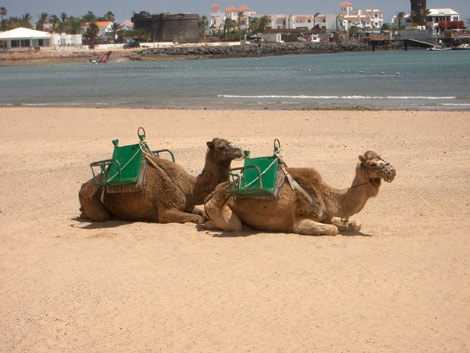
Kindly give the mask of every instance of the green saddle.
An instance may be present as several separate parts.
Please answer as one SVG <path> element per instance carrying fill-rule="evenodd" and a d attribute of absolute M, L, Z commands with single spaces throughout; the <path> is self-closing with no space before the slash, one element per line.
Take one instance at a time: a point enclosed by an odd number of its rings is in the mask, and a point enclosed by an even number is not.
<path fill-rule="evenodd" d="M 148 146 L 145 140 L 145 130 L 139 127 L 138 131 L 139 143 L 125 146 L 119 146 L 119 140 L 117 139 L 112 141 L 114 148 L 112 158 L 91 163 L 90 165 L 96 185 L 106 187 L 108 192 L 113 193 L 138 191 L 144 188 L 145 175 L 147 166 L 147 161 L 145 156 L 159 156 L 160 152 L 169 152 L 174 163 L 174 155 L 170 150 L 166 149 L 151 151 Z"/>
<path fill-rule="evenodd" d="M 279 187 L 278 177 L 279 165 L 279 159 L 276 153 L 279 151 L 280 144 L 276 138 L 274 145 L 274 155 L 265 157 L 249 158 L 249 151 L 245 151 L 245 157 L 244 166 L 240 168 L 234 168 L 229 170 L 229 177 L 230 189 L 226 192 L 231 195 L 241 198 L 254 198 L 273 197 Z"/>

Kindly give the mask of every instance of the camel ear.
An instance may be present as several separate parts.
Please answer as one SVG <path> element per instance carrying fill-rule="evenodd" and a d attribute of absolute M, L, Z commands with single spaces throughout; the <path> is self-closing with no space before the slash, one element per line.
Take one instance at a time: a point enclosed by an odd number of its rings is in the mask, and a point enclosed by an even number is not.
<path fill-rule="evenodd" d="M 359 155 L 358 157 L 361 162 L 365 163 L 367 160 L 368 159 L 364 156 L 366 155 Z"/>
<path fill-rule="evenodd" d="M 214 146 L 214 145 L 213 141 L 209 141 L 205 144 L 207 144 L 207 147 L 211 150 L 213 150 Z"/>

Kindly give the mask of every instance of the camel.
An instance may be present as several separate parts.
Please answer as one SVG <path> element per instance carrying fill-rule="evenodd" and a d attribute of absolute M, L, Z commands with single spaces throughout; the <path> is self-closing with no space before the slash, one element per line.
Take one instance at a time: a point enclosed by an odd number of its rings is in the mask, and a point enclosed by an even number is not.
<path fill-rule="evenodd" d="M 82 185 L 79 195 L 81 218 L 88 219 L 101 222 L 116 218 L 131 221 L 144 221 L 164 223 L 181 223 L 192 222 L 201 225 L 204 221 L 202 214 L 192 213 L 195 206 L 203 203 L 204 199 L 214 188 L 218 184 L 227 178 L 227 174 L 232 160 L 242 157 L 242 152 L 240 148 L 224 139 L 216 138 L 207 143 L 208 150 L 206 154 L 204 170 L 196 177 L 189 174 L 179 165 L 167 159 L 151 156 L 145 178 L 145 188 L 141 191 L 129 193 L 108 193 L 104 187 L 98 187 L 93 178 Z"/>
<path fill-rule="evenodd" d="M 214 192 L 205 203 L 205 211 L 210 219 L 204 226 L 208 229 L 220 229 L 224 231 L 240 231 L 245 226 L 272 232 L 279 232 L 294 233 L 306 235 L 337 235 L 339 231 L 360 231 L 361 223 L 348 218 L 361 211 L 369 198 L 377 196 L 381 183 L 381 179 L 387 182 L 392 182 L 396 174 L 395 169 L 375 152 L 369 150 L 359 157 L 359 161 L 356 167 L 354 179 L 350 187 L 342 190 L 333 188 L 326 183 L 314 168 L 285 168 L 287 179 L 293 178 L 292 185 L 299 184 L 300 188 L 293 189 L 287 180 L 283 184 L 280 191 L 279 199 L 263 200 L 252 198 L 234 198 L 225 191 L 231 187 L 227 182 L 219 184 Z M 301 192 L 306 192 L 305 197 Z"/>

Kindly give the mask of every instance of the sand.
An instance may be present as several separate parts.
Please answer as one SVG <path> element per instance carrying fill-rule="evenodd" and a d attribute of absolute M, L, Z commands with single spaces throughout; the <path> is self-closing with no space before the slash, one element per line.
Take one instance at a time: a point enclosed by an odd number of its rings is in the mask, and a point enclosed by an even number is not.
<path fill-rule="evenodd" d="M 470 112 L 304 111 L 230 111 L 0 108 L 0 352 L 425 352 L 470 352 L 470 200 Z M 202 170 L 207 141 L 222 136 L 250 150 L 252 156 L 271 155 L 274 138 L 279 138 L 289 166 L 315 167 L 332 186 L 342 188 L 351 184 L 358 154 L 372 148 L 397 169 L 395 182 L 383 185 L 379 197 L 372 199 L 355 218 L 364 223 L 360 234 L 319 237 L 254 231 L 233 234 L 214 231 L 192 224 L 158 224 L 121 222 L 91 223 L 79 218 L 78 189 L 91 175 L 88 163 L 112 156 L 112 140 L 119 137 L 121 145 L 137 143 L 137 127 L 144 126 L 151 149 L 172 148 L 178 163 L 195 176 Z"/>

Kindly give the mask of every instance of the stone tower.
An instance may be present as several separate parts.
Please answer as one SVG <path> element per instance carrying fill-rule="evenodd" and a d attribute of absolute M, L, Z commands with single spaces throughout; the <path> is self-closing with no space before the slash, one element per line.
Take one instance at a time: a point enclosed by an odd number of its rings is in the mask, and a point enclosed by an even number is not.
<path fill-rule="evenodd" d="M 151 41 L 164 42 L 195 43 L 200 42 L 199 21 L 199 17 L 195 14 L 173 14 L 163 13 L 154 15 L 150 15 L 149 13 L 143 11 L 138 14 L 134 14 L 132 20 L 136 29 L 147 29 L 151 32 Z"/>
<path fill-rule="evenodd" d="M 410 0 L 411 2 L 411 22 L 414 24 L 421 26 L 425 26 L 426 24 L 426 0 Z"/>

